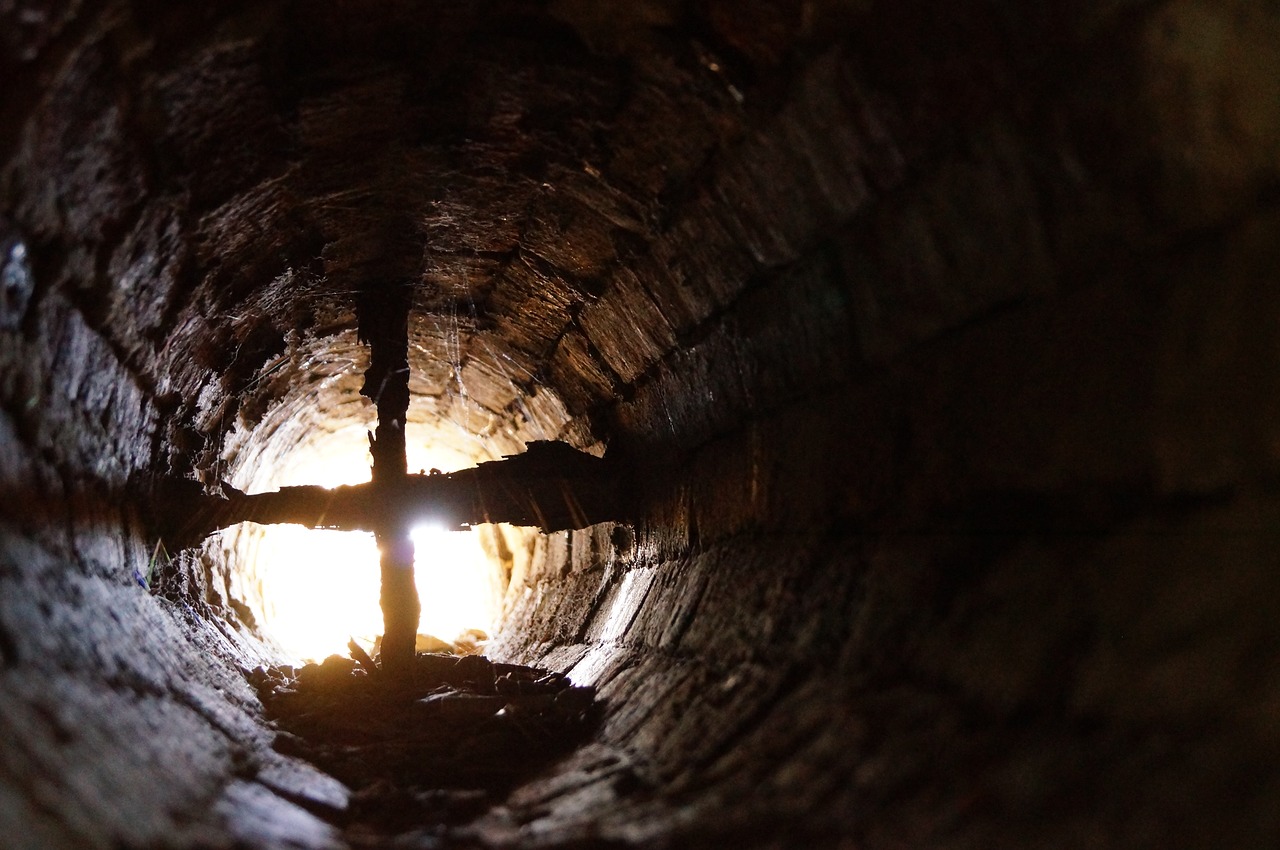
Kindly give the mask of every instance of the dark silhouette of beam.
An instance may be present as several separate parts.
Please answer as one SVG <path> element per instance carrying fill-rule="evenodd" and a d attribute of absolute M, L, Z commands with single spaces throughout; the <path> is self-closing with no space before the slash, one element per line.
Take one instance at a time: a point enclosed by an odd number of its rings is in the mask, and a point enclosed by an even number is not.
<path fill-rule="evenodd" d="M 502 522 L 552 531 L 585 527 L 602 521 L 627 521 L 633 514 L 630 478 L 622 464 L 581 452 L 561 442 L 539 441 L 528 444 L 526 452 L 451 473 L 401 476 L 393 479 L 327 489 L 316 486 L 285 487 L 277 491 L 249 495 L 224 484 L 221 495 L 208 495 L 197 482 L 165 480 L 157 488 L 156 509 L 173 547 L 191 544 L 221 528 L 246 521 L 264 524 L 291 523 L 313 528 L 370 531 L 389 526 L 409 528 L 430 521 L 455 530 L 486 522 Z"/>

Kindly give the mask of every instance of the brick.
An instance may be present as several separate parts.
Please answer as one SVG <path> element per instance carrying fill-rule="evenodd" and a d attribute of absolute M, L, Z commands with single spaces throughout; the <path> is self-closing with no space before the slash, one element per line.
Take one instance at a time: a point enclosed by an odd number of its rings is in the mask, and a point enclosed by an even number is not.
<path fill-rule="evenodd" d="M 625 382 L 632 382 L 660 357 L 672 348 L 676 342 L 673 331 L 637 278 L 623 271 L 613 276 L 609 287 L 599 298 L 584 306 L 579 316 L 579 324 L 587 337 L 604 358 L 607 365 Z"/>

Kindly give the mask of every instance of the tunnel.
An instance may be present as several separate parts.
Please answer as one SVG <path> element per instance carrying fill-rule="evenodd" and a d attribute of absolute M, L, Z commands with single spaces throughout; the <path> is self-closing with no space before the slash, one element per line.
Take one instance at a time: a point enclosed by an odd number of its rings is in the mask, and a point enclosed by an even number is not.
<path fill-rule="evenodd" d="M 1272 848 L 1280 837 L 1280 7 L 1250 0 L 896 0 L 287 0 L 196 2 L 7 0 L 0 8 L 0 839 L 5 848 L 689 847 L 974 848 Z M 365 386 L 378 335 L 369 316 L 397 303 L 409 405 L 399 418 L 411 473 L 447 476 L 553 444 L 608 465 L 628 510 L 572 528 L 486 523 L 471 530 L 482 598 L 470 649 L 511 671 L 522 665 L 590 695 L 590 723 L 547 759 L 503 749 L 513 778 L 500 788 L 355 785 L 316 760 L 267 710 L 262 677 L 323 661 L 329 650 L 290 649 L 278 629 L 304 587 L 334 590 L 336 654 L 357 634 L 337 613 L 376 604 L 378 562 L 312 530 L 270 545 L 280 527 L 255 524 L 181 534 L 198 500 L 367 481 L 380 389 Z M 460 555 L 422 543 L 417 567 L 461 575 Z M 291 557 L 301 578 L 282 589 L 272 569 Z M 459 624 L 420 627 L 457 649 Z"/>

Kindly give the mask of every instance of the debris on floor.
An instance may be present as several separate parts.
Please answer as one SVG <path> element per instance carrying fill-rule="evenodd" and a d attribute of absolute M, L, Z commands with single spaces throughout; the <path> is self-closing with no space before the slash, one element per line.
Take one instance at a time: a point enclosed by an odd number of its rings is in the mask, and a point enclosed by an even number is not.
<path fill-rule="evenodd" d="M 348 810 L 337 817 L 323 813 L 341 827 L 353 846 L 376 846 L 394 836 L 443 837 L 450 828 L 469 821 L 502 800 L 506 793 L 585 741 L 597 719 L 594 689 L 572 685 L 564 675 L 537 668 L 493 662 L 481 655 L 416 654 L 411 676 L 390 677 L 362 652 L 354 652 L 359 661 L 332 655 L 321 664 L 256 669 L 250 678 L 278 732 L 275 747 L 283 753 L 305 759 L 349 786 L 354 791 Z"/>

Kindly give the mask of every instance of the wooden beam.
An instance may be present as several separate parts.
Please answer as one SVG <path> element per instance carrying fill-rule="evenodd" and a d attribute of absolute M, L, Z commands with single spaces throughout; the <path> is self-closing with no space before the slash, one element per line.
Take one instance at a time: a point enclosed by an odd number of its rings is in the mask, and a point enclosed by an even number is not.
<path fill-rule="evenodd" d="M 451 473 L 428 475 L 406 475 L 391 481 L 337 487 L 297 486 L 251 496 L 224 484 L 220 496 L 206 494 L 196 482 L 164 480 L 157 493 L 156 506 L 171 539 L 181 545 L 202 539 L 218 529 L 246 521 L 264 524 L 292 523 L 309 527 L 373 532 L 390 523 L 404 528 L 431 521 L 456 530 L 485 522 L 502 522 L 550 531 L 585 527 L 602 521 L 628 521 L 632 517 L 630 480 L 622 465 L 578 451 L 564 443 L 543 441 L 528 444 L 526 452 Z"/>

